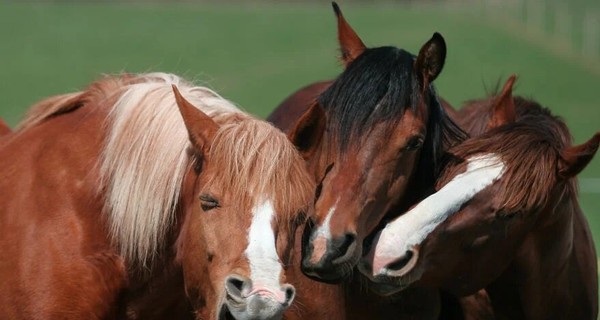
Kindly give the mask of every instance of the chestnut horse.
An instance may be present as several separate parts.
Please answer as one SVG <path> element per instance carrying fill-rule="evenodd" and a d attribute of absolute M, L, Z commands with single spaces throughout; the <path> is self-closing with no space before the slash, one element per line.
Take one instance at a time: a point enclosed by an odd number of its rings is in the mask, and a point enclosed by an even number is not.
<path fill-rule="evenodd" d="M 295 289 L 287 283 L 283 262 L 287 263 L 295 228 L 302 220 L 315 188 L 301 155 L 281 131 L 244 113 L 209 89 L 193 86 L 176 76 L 161 73 L 105 78 L 91 85 L 87 90 L 37 107 L 0 148 L 0 262 L 0 318 L 16 319 L 193 318 L 278 319 L 294 299 Z"/>
<path fill-rule="evenodd" d="M 484 287 L 488 294 L 497 319 L 596 319 L 598 311 L 597 264 L 595 249 L 587 222 L 578 203 L 575 176 L 591 161 L 600 143 L 600 133 L 581 145 L 571 146 L 571 137 L 565 124 L 537 103 L 518 97 L 513 98 L 511 92 L 514 77 L 509 80 L 499 98 L 473 102 L 466 111 L 471 119 L 485 119 L 471 126 L 471 132 L 486 131 L 449 150 L 452 155 L 436 185 L 436 192 L 390 223 L 377 236 L 359 269 L 380 285 L 380 291 L 392 293 L 412 285 L 443 288 L 459 296 L 471 294 Z"/>

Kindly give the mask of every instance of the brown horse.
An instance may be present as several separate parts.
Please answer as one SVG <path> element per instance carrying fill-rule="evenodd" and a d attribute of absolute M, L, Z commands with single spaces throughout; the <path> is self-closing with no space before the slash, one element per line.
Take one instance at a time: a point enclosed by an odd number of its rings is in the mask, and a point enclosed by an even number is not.
<path fill-rule="evenodd" d="M 191 318 L 194 313 L 197 318 L 278 319 L 294 299 L 295 289 L 285 282 L 283 261 L 287 263 L 294 231 L 312 197 L 315 186 L 302 158 L 284 134 L 267 123 L 249 116 L 210 90 L 192 85 L 175 76 L 166 73 L 106 78 L 95 83 L 83 92 L 65 100 L 60 99 L 36 109 L 0 149 L 0 279 L 0 317 L 11 319 Z"/>
<path fill-rule="evenodd" d="M 333 3 L 338 22 L 338 34 L 345 70 L 334 82 L 316 84 L 314 91 L 324 90 L 308 107 L 302 115 L 299 109 L 290 103 L 283 103 L 269 119 L 279 127 L 288 130 L 291 138 L 300 148 L 308 162 L 311 171 L 319 182 L 316 191 L 312 225 L 305 229 L 302 250 L 302 270 L 310 277 L 327 282 L 337 282 L 349 275 L 361 256 L 363 240 L 374 230 L 387 212 L 398 212 L 392 208 L 405 208 L 435 182 L 435 172 L 444 148 L 463 139 L 463 133 L 446 115 L 439 102 L 432 83 L 441 71 L 445 60 L 446 47 L 443 38 L 437 33 L 423 46 L 417 57 L 401 49 L 390 47 L 367 48 L 345 20 L 339 8 Z M 306 101 L 313 97 L 309 87 L 308 95 L 300 100 Z"/>
<path fill-rule="evenodd" d="M 600 132 L 582 145 L 572 146 L 569 131 L 563 122 L 535 102 L 512 96 L 511 89 L 514 78 L 510 78 L 499 98 L 475 102 L 465 111 L 474 119 L 486 119 L 470 128 L 471 132 L 486 131 L 449 150 L 452 156 L 437 183 L 435 193 L 389 224 L 377 235 L 369 253 L 360 265 L 361 271 L 381 286 L 377 288 L 383 293 L 395 292 L 411 285 L 443 288 L 459 296 L 471 294 L 484 287 L 489 295 L 496 317 L 502 319 L 596 319 L 598 311 L 597 260 L 589 228 L 578 203 L 575 176 L 591 161 L 600 143 Z"/>

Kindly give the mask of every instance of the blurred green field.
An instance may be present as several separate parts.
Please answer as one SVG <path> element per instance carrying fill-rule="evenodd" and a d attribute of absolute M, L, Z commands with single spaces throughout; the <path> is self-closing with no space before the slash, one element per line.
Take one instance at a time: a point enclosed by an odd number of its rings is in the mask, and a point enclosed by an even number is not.
<path fill-rule="evenodd" d="M 29 105 L 45 96 L 78 90 L 103 73 L 159 71 L 174 72 L 213 88 L 248 111 L 264 117 L 291 92 L 310 82 L 334 77 L 342 70 L 336 59 L 337 51 L 333 13 L 327 2 L 309 4 L 238 4 L 224 5 L 204 4 L 138 5 L 98 4 L 0 4 L 0 117 L 15 125 Z M 393 45 L 416 52 L 434 31 L 442 32 L 448 44 L 448 57 L 445 68 L 437 83 L 438 92 L 456 106 L 467 99 L 485 96 L 486 90 L 512 73 L 519 74 L 516 93 L 534 98 L 567 120 L 577 143 L 582 142 L 600 129 L 600 63 L 571 57 L 549 45 L 545 39 L 526 35 L 515 25 L 478 15 L 477 11 L 452 8 L 387 5 L 367 6 L 342 4 L 345 15 L 368 46 Z M 582 175 L 582 204 L 590 221 L 596 240 L 600 242 L 600 155 Z"/>

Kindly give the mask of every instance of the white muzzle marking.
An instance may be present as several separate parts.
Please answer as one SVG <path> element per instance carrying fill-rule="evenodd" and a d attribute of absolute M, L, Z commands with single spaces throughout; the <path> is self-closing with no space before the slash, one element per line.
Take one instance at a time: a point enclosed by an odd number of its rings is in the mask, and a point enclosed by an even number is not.
<path fill-rule="evenodd" d="M 335 203 L 329 210 L 322 224 L 317 228 L 312 237 L 313 250 L 312 255 L 310 260 L 312 264 L 316 264 L 320 261 L 327 251 L 327 244 L 331 239 L 331 235 L 330 222 L 333 215 L 335 211 L 339 198 Z"/>
<path fill-rule="evenodd" d="M 468 159 L 467 170 L 455 177 L 437 192 L 426 198 L 412 209 L 388 224 L 381 232 L 380 236 L 375 246 L 375 253 L 373 261 L 373 276 L 387 275 L 386 264 L 401 257 L 414 246 L 421 244 L 426 237 L 441 223 L 458 210 L 462 205 L 476 194 L 500 178 L 504 172 L 505 165 L 500 158 L 494 154 L 487 154 L 473 157 Z"/>
<path fill-rule="evenodd" d="M 272 202 L 267 200 L 254 207 L 252 211 L 253 216 L 248 237 L 248 246 L 244 252 L 249 262 L 250 270 L 250 278 L 254 287 L 264 287 L 270 289 L 278 293 L 281 289 L 280 279 L 282 268 L 276 249 L 275 237 L 272 225 L 272 220 L 275 213 Z"/>

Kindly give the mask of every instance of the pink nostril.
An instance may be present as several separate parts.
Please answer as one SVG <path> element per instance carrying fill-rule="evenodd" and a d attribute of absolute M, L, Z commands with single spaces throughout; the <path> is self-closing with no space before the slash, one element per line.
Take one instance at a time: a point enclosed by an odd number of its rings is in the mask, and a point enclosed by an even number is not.
<path fill-rule="evenodd" d="M 372 271 L 374 276 L 376 276 L 383 273 L 385 267 L 390 263 L 397 259 L 394 257 L 379 257 L 375 256 L 372 261 L 373 261 L 373 267 Z"/>

